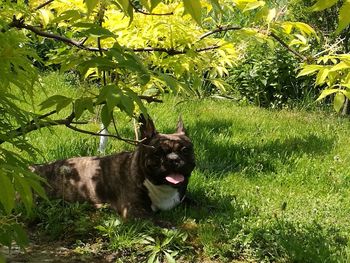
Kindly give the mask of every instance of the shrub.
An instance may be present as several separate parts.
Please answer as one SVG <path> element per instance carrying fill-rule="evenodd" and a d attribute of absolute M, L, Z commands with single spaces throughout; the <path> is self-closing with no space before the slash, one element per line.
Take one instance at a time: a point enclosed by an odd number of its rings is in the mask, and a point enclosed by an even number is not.
<path fill-rule="evenodd" d="M 297 72 L 299 61 L 284 49 L 278 48 L 271 50 L 267 47 L 261 47 L 249 56 L 244 59 L 240 64 L 231 70 L 228 81 L 232 88 L 232 92 L 237 92 L 239 96 L 240 100 L 246 101 L 258 106 L 267 107 L 279 108 L 283 106 L 289 106 L 297 102 L 305 103 L 316 98 L 317 90 L 312 88 L 312 80 L 309 78 L 297 78 Z"/>

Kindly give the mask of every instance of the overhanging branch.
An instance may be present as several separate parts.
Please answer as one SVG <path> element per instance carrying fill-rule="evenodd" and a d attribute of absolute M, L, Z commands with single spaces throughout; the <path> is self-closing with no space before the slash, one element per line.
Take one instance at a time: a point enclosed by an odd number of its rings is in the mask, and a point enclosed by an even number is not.
<path fill-rule="evenodd" d="M 203 34 L 199 37 L 199 40 L 201 40 L 213 34 L 219 33 L 220 32 L 224 32 L 236 30 L 240 30 L 243 28 L 239 26 L 219 26 L 219 27 L 211 31 L 207 32 Z"/>
<path fill-rule="evenodd" d="M 110 137 L 129 143 L 135 145 L 136 145 L 143 141 L 140 141 L 134 140 L 121 137 L 119 135 L 107 134 L 97 133 L 86 130 L 81 129 L 71 125 L 72 124 L 66 124 L 65 126 L 68 128 L 81 133 L 88 134 L 93 136 L 97 136 L 102 137 L 100 136 L 106 137 Z"/>
<path fill-rule="evenodd" d="M 42 128 L 55 126 L 64 125 L 73 130 L 75 129 L 77 131 L 80 129 L 71 125 L 74 124 L 87 124 L 87 122 L 74 121 L 75 113 L 73 112 L 68 116 L 64 119 L 50 120 L 44 120 L 48 117 L 58 112 L 54 110 L 44 114 L 36 117 L 32 120 L 26 124 L 13 130 L 8 132 L 5 136 L 5 138 L 16 138 L 27 134 L 33 131 L 38 130 Z M 145 100 L 149 103 L 155 102 L 158 103 L 162 103 L 163 101 L 153 96 L 138 95 L 141 100 Z M 98 134 L 98 136 L 106 136 L 113 137 L 120 140 L 131 143 L 137 142 L 130 139 L 123 138 L 118 135 L 107 135 L 96 133 L 90 132 L 94 135 Z M 6 140 L 0 139 L 0 144 L 6 142 Z M 85 130 L 84 133 L 88 133 Z"/>
<path fill-rule="evenodd" d="M 34 9 L 36 11 L 48 5 L 54 1 L 55 0 L 49 0 L 41 4 Z"/>
<path fill-rule="evenodd" d="M 133 2 L 129 0 L 129 4 L 131 5 L 135 12 L 140 13 L 145 15 L 156 16 L 167 16 L 175 14 L 173 13 L 175 12 L 163 13 L 149 13 L 145 11 L 144 11 L 141 9 L 137 8 Z"/>
<path fill-rule="evenodd" d="M 295 50 L 293 49 L 285 42 L 278 36 L 275 33 L 271 32 L 268 34 L 278 42 L 285 48 L 290 52 L 292 53 L 303 61 L 307 61 L 307 57 L 304 56 Z"/>
<path fill-rule="evenodd" d="M 24 19 L 22 18 L 18 19 L 14 16 L 12 21 L 9 26 L 14 27 L 20 29 L 26 29 L 38 35 L 43 37 L 57 40 L 79 48 L 85 50 L 89 51 L 98 52 L 99 48 L 84 46 L 82 42 L 77 41 L 63 36 L 54 34 L 39 30 L 39 29 L 33 26 L 24 23 Z M 105 49 L 103 49 L 103 51 L 108 51 Z"/>
<path fill-rule="evenodd" d="M 35 27 L 24 23 L 24 18 L 17 19 L 14 15 L 13 20 L 10 24 L 10 27 L 14 27 L 20 29 L 25 29 L 29 30 L 38 35 L 44 37 L 57 40 L 87 51 L 98 52 L 104 52 L 110 50 L 107 48 L 99 48 L 86 46 L 81 42 L 59 35 L 54 34 L 42 31 Z M 186 48 L 181 50 L 172 48 L 150 47 L 143 48 L 128 49 L 134 52 L 162 52 L 166 53 L 170 56 L 176 55 L 185 54 L 190 50 Z M 269 35 L 282 45 L 285 48 L 303 61 L 307 61 L 307 58 L 292 48 L 278 36 L 274 33 L 270 31 Z M 203 34 L 199 37 L 199 41 L 207 37 L 216 33 L 243 29 L 238 26 L 223 26 Z M 220 48 L 222 46 L 216 45 L 210 46 L 196 49 L 193 51 L 198 52 L 203 52 Z"/>
<path fill-rule="evenodd" d="M 95 52 L 101 52 L 101 51 L 105 52 L 110 50 L 108 48 L 104 48 L 85 46 L 83 41 L 78 41 L 59 35 L 42 31 L 35 27 L 24 23 L 24 18 L 17 19 L 14 15 L 13 20 L 10 24 L 10 26 L 19 29 L 26 29 L 38 35 L 43 37 L 57 40 L 68 44 L 76 47 L 83 50 Z M 138 48 L 128 49 L 134 52 L 162 52 L 166 53 L 170 56 L 185 54 L 190 50 L 186 48 L 181 50 L 172 48 L 150 47 L 146 47 L 144 48 Z M 207 46 L 209 47 L 199 48 L 193 51 L 197 52 L 202 52 L 220 48 L 220 46 Z M 213 34 L 215 33 L 210 33 Z"/>

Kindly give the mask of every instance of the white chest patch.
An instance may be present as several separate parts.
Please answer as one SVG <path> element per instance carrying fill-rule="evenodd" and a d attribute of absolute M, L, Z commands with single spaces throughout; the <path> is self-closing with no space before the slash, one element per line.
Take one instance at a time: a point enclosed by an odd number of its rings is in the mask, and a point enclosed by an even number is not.
<path fill-rule="evenodd" d="M 152 203 L 151 207 L 153 211 L 162 210 L 169 210 L 176 206 L 177 205 L 182 201 L 180 198 L 178 190 L 170 186 L 166 185 L 155 185 L 151 183 L 147 178 L 144 182 L 145 187 L 148 189 L 148 194 L 152 202 Z"/>

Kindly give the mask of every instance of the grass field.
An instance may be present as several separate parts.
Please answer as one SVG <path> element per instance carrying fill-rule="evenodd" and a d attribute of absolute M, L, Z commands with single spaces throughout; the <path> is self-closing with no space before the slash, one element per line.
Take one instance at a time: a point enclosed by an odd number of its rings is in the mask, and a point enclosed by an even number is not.
<path fill-rule="evenodd" d="M 198 203 L 194 206 L 180 206 L 168 212 L 161 212 L 157 216 L 173 227 L 161 228 L 147 221 L 121 222 L 116 214 L 106 209 L 95 211 L 86 205 L 66 204 L 56 201 L 49 204 L 39 204 L 29 222 L 37 240 L 66 241 L 73 252 L 88 258 L 100 253 L 113 254 L 116 262 L 157 262 L 172 262 L 173 258 L 178 262 L 350 262 L 350 179 L 349 120 L 339 118 L 328 113 L 291 110 L 271 111 L 250 106 L 241 107 L 228 100 L 181 100 L 181 98 L 167 97 L 165 103 L 150 106 L 150 111 L 159 132 L 172 132 L 175 128 L 178 115 L 182 114 L 189 135 L 194 142 L 197 164 L 189 185 L 189 196 Z M 98 138 L 77 133 L 62 127 L 30 133 L 29 140 L 43 153 L 33 158 L 33 162 L 38 163 L 75 156 L 97 155 Z M 52 94 L 58 91 L 69 94 L 82 92 L 64 82 L 62 75 L 52 74 L 43 78 L 46 94 Z M 133 123 L 122 116 L 117 120 L 121 133 L 126 137 L 133 137 Z M 110 141 L 106 154 L 132 148 L 132 146 L 116 141 Z M 98 130 L 100 126 L 97 122 L 88 128 Z M 38 95 L 40 101 L 45 98 L 44 94 Z"/>

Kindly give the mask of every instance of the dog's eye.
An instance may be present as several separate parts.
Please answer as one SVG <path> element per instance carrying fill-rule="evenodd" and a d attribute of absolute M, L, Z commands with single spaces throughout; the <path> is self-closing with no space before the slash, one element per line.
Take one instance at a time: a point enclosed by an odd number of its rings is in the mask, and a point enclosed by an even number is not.
<path fill-rule="evenodd" d="M 184 146 L 186 147 L 181 148 L 181 153 L 186 154 L 188 154 L 192 152 L 192 147 L 188 147 Z"/>
<path fill-rule="evenodd" d="M 161 157 L 163 155 L 163 151 L 160 149 L 157 150 L 153 152 L 155 153 L 153 153 L 155 157 Z"/>

